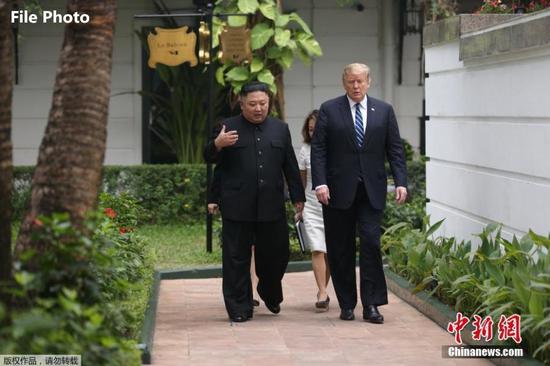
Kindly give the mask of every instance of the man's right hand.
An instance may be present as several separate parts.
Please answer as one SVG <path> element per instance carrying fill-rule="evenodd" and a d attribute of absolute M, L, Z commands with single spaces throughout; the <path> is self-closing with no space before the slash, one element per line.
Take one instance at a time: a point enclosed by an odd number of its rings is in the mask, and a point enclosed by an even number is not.
<path fill-rule="evenodd" d="M 326 186 L 321 186 L 316 188 L 315 193 L 318 200 L 320 202 L 324 205 L 328 205 L 328 203 L 330 199 L 330 195 L 329 188 Z"/>
<path fill-rule="evenodd" d="M 214 215 L 212 214 L 216 214 L 220 211 L 219 210 L 218 204 L 214 203 L 208 203 L 207 207 L 208 211 L 208 213 Z"/>
<path fill-rule="evenodd" d="M 226 125 L 223 125 L 221 130 L 219 134 L 214 141 L 214 145 L 219 152 L 222 148 L 233 145 L 237 142 L 238 138 L 238 135 L 236 130 L 225 132 Z"/>

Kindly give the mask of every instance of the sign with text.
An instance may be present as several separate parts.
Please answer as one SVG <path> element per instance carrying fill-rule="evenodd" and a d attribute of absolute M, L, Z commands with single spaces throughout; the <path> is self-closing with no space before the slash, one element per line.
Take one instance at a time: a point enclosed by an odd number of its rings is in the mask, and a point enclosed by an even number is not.
<path fill-rule="evenodd" d="M 150 33 L 147 38 L 150 54 L 148 62 L 149 67 L 156 68 L 156 64 L 159 63 L 169 66 L 176 66 L 188 61 L 192 67 L 197 65 L 198 61 L 195 53 L 196 39 L 196 34 L 192 31 L 188 33 L 188 26 L 171 29 L 166 29 L 155 27 L 155 34 Z"/>
<path fill-rule="evenodd" d="M 250 43 L 250 30 L 245 27 L 247 26 L 239 27 L 232 27 L 226 26 L 220 35 L 220 39 L 222 54 L 221 59 L 222 63 L 226 63 L 230 61 L 236 64 L 239 64 L 245 61 L 252 62 L 252 55 Z"/>

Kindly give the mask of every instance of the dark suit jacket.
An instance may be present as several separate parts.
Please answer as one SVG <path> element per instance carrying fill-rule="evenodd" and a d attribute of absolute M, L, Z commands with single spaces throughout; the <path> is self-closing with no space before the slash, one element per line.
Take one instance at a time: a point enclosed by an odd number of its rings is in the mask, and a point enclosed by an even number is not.
<path fill-rule="evenodd" d="M 355 197 L 356 189 L 360 176 L 363 180 L 371 205 L 376 209 L 384 209 L 386 201 L 387 189 L 387 179 L 385 167 L 385 158 L 389 161 L 396 186 L 407 186 L 407 172 L 404 152 L 394 111 L 391 105 L 371 97 L 367 96 L 367 126 L 363 145 L 360 149 L 355 141 L 354 122 L 346 95 L 325 102 L 321 105 L 320 110 L 311 144 L 312 188 L 325 184 L 328 186 L 330 194 L 329 206 L 338 209 L 345 209 L 351 206 Z"/>
<path fill-rule="evenodd" d="M 220 197 L 221 183 L 220 171 L 218 167 L 219 166 L 216 166 L 213 171 L 212 180 L 211 184 L 210 189 L 207 190 L 207 202 L 210 203 L 214 203 L 219 204 Z"/>
<path fill-rule="evenodd" d="M 239 138 L 236 144 L 225 148 L 218 152 L 215 147 L 214 140 L 219 135 L 220 127 L 216 127 L 213 132 L 212 137 L 205 148 L 205 161 L 218 164 L 220 186 L 219 195 L 219 206 L 224 219 L 240 221 L 275 221 L 285 217 L 283 174 L 286 179 L 292 202 L 305 202 L 304 190 L 301 181 L 298 166 L 287 124 L 275 118 L 269 117 L 262 123 L 258 125 L 250 123 L 241 115 L 225 120 L 226 131 L 237 130 Z"/>

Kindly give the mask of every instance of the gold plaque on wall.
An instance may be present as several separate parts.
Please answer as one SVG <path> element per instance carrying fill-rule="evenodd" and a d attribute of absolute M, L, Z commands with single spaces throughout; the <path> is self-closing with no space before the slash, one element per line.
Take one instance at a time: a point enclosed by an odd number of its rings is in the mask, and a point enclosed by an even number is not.
<path fill-rule="evenodd" d="M 188 27 L 183 25 L 183 27 L 171 29 L 166 29 L 155 27 L 156 34 L 150 33 L 147 38 L 150 54 L 148 62 L 149 67 L 156 68 L 156 64 L 159 63 L 169 66 L 176 66 L 188 61 L 192 67 L 197 65 L 198 61 L 195 53 L 196 39 L 196 35 L 193 31 L 187 33 Z"/>
<path fill-rule="evenodd" d="M 252 62 L 252 55 L 250 43 L 250 30 L 245 27 L 247 26 L 239 27 L 233 27 L 225 26 L 220 36 L 220 40 L 222 53 L 221 60 L 223 64 L 230 61 L 238 65 L 244 61 Z"/>

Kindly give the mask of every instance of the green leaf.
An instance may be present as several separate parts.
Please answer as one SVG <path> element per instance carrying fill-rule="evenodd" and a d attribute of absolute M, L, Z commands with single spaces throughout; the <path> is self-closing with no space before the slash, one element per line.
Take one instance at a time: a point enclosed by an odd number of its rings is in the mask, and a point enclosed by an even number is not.
<path fill-rule="evenodd" d="M 318 42 L 312 37 L 302 40 L 298 41 L 298 44 L 311 56 L 317 56 L 317 57 L 322 55 L 322 51 L 320 46 Z"/>
<path fill-rule="evenodd" d="M 532 280 L 531 285 L 532 288 L 537 290 L 538 291 L 550 290 L 550 283 L 546 283 L 534 281 L 533 282 Z"/>
<path fill-rule="evenodd" d="M 294 12 L 290 14 L 289 15 L 290 20 L 291 20 L 299 24 L 303 30 L 305 32 L 310 35 L 314 35 L 313 34 L 309 27 L 305 22 L 297 13 Z"/>
<path fill-rule="evenodd" d="M 277 9 L 275 4 L 271 3 L 262 3 L 259 7 L 261 13 L 267 18 L 271 20 L 276 20 L 277 16 Z"/>
<path fill-rule="evenodd" d="M 307 65 L 311 65 L 312 61 L 311 57 L 300 47 L 298 47 L 296 51 L 296 54 L 303 64 Z"/>
<path fill-rule="evenodd" d="M 265 83 L 271 86 L 274 82 L 275 79 L 273 75 L 270 70 L 266 69 L 264 69 L 259 73 L 257 77 L 258 81 L 264 82 Z"/>
<path fill-rule="evenodd" d="M 105 336 L 100 339 L 101 344 L 105 347 L 108 348 L 114 347 L 117 343 L 116 339 L 114 337 L 106 336 Z"/>
<path fill-rule="evenodd" d="M 290 30 L 285 30 L 281 28 L 276 28 L 275 32 L 275 36 L 274 38 L 275 42 L 278 46 L 283 47 L 287 46 L 291 36 L 291 34 Z"/>
<path fill-rule="evenodd" d="M 233 92 L 235 95 L 238 95 L 240 92 L 242 88 L 242 86 L 247 82 L 245 81 L 234 81 L 236 82 L 232 82 L 232 86 Z"/>
<path fill-rule="evenodd" d="M 269 40 L 273 35 L 274 31 L 268 24 L 264 23 L 257 23 L 251 31 L 251 46 L 252 50 L 255 50 L 261 48 L 266 45 Z"/>
<path fill-rule="evenodd" d="M 529 302 L 530 294 L 527 288 L 527 280 L 523 279 L 517 271 L 514 271 L 511 273 L 512 283 L 514 287 L 514 292 L 521 302 L 523 306 L 527 307 Z"/>
<path fill-rule="evenodd" d="M 252 73 L 254 73 L 258 72 L 264 68 L 264 63 L 258 58 L 254 57 L 250 65 L 250 72 Z"/>
<path fill-rule="evenodd" d="M 284 69 L 289 69 L 292 65 L 294 58 L 293 52 L 288 48 L 284 48 L 280 56 L 277 61 Z"/>
<path fill-rule="evenodd" d="M 290 20 L 290 15 L 278 14 L 275 20 L 275 25 L 278 27 L 284 27 L 288 24 Z"/>
<path fill-rule="evenodd" d="M 276 59 L 280 57 L 282 53 L 282 49 L 278 47 L 274 46 L 268 48 L 266 54 L 268 59 Z"/>
<path fill-rule="evenodd" d="M 33 281 L 35 277 L 32 273 L 24 271 L 23 271 L 16 273 L 14 277 L 17 283 L 24 287 L 28 285 L 31 281 Z"/>
<path fill-rule="evenodd" d="M 227 21 L 229 26 L 234 27 L 241 27 L 246 25 L 247 23 L 247 17 L 245 16 L 238 16 L 234 15 L 236 16 L 228 16 Z"/>
<path fill-rule="evenodd" d="M 246 81 L 249 77 L 249 72 L 247 68 L 242 66 L 238 66 L 231 69 L 226 75 L 227 79 L 233 81 Z"/>
<path fill-rule="evenodd" d="M 500 286 L 504 286 L 505 284 L 505 279 L 501 269 L 496 267 L 495 265 L 488 261 L 485 263 L 485 267 L 489 275 L 489 277 L 496 281 L 496 283 Z"/>
<path fill-rule="evenodd" d="M 224 23 L 220 18 L 214 16 L 212 19 L 212 28 L 213 32 L 212 43 L 212 47 L 214 48 L 218 47 L 219 43 L 219 37 L 223 29 Z"/>
<path fill-rule="evenodd" d="M 548 249 L 550 249 L 550 238 L 547 238 L 542 236 L 535 233 L 531 230 L 530 229 L 528 234 L 535 243 L 535 244 L 546 247 Z"/>
<path fill-rule="evenodd" d="M 443 219 L 437 222 L 429 228 L 426 233 L 426 237 L 428 237 L 432 235 L 435 231 L 437 231 L 444 221 L 446 219 Z"/>
<path fill-rule="evenodd" d="M 529 303 L 529 312 L 533 315 L 534 315 L 538 317 L 543 317 L 544 313 L 543 308 L 544 310 L 545 295 L 544 295 L 537 293 L 531 293 L 531 295 Z"/>
<path fill-rule="evenodd" d="M 295 51 L 297 48 L 298 47 L 296 41 L 292 39 L 290 39 L 287 45 L 287 47 L 293 51 Z"/>
<path fill-rule="evenodd" d="M 217 68 L 215 76 L 217 81 L 220 85 L 225 86 L 225 79 L 224 75 L 225 69 L 228 67 L 225 65 L 222 66 Z"/>
<path fill-rule="evenodd" d="M 275 83 L 274 83 L 270 85 L 269 84 L 269 88 L 272 94 L 275 95 L 277 94 L 277 88 Z"/>
<path fill-rule="evenodd" d="M 238 0 L 237 5 L 240 11 L 244 13 L 255 13 L 259 6 L 258 0 Z"/>

